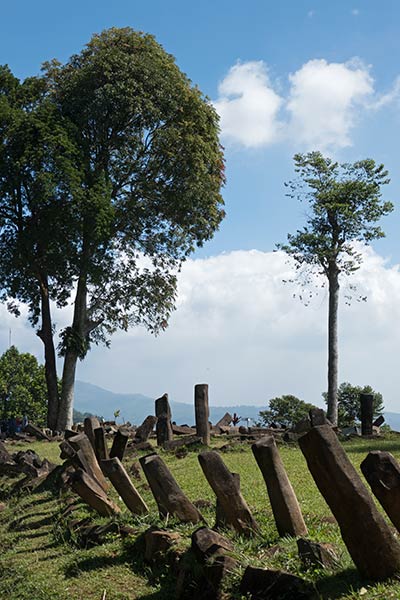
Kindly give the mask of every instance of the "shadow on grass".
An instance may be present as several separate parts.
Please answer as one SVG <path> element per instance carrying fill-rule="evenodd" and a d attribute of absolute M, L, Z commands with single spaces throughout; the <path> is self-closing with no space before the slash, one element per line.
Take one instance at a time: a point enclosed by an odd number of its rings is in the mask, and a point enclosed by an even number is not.
<path fill-rule="evenodd" d="M 42 516 L 47 516 L 49 515 L 49 511 L 42 511 L 34 512 L 32 511 L 15 519 L 14 523 L 18 525 L 29 519 Z"/>
<path fill-rule="evenodd" d="M 143 600 L 168 600 L 175 597 L 176 577 L 167 561 L 152 568 L 148 564 L 144 562 L 144 553 L 140 544 L 133 542 L 126 545 L 122 552 L 117 555 L 85 558 L 86 559 L 76 560 L 65 569 L 64 574 L 66 578 L 74 578 L 78 577 L 83 573 L 118 566 L 126 566 L 136 575 L 146 580 L 149 585 L 154 586 L 161 586 L 158 590 L 139 597 Z"/>
<path fill-rule="evenodd" d="M 18 541 L 22 541 L 26 539 L 33 539 L 48 536 L 50 532 L 46 531 L 39 531 L 37 532 L 27 533 L 23 532 L 20 537 L 19 535 Z"/>
<path fill-rule="evenodd" d="M 50 515 L 36 521 L 23 523 L 17 522 L 19 523 L 11 523 L 9 527 L 10 531 L 14 530 L 15 531 L 26 531 L 39 529 L 42 527 L 47 526 L 53 523 L 56 517 L 55 515 Z M 34 514 L 30 516 L 35 516 Z"/>
<path fill-rule="evenodd" d="M 362 579 L 355 568 L 348 568 L 348 569 L 322 579 L 317 582 L 317 588 L 320 595 L 321 599 L 332 600 L 343 597 L 345 595 L 356 592 L 363 587 L 370 583 Z"/>

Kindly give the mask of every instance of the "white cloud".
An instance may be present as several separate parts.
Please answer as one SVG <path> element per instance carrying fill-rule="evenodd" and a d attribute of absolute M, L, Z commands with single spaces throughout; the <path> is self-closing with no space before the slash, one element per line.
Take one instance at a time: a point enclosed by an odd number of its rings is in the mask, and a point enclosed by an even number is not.
<path fill-rule="evenodd" d="M 289 76 L 291 87 L 287 106 L 290 116 L 289 129 L 296 142 L 309 148 L 319 149 L 323 150 L 329 147 L 339 148 L 351 145 L 350 133 L 357 121 L 358 107 L 364 105 L 366 100 L 373 92 L 373 82 L 368 69 L 362 63 L 354 61 L 346 63 L 328 63 L 325 59 L 310 60 L 296 72 Z"/>
<path fill-rule="evenodd" d="M 219 99 L 214 103 L 215 107 L 221 118 L 221 127 L 225 139 L 238 143 L 246 147 L 257 147 L 267 145 L 276 141 L 279 137 L 280 124 L 278 118 L 278 114 L 282 100 L 272 87 L 270 82 L 266 65 L 261 61 L 234 64 L 218 87 Z"/>
<path fill-rule="evenodd" d="M 399 83 L 390 93 L 380 97 L 374 94 L 373 80 L 367 66 L 357 59 L 342 63 L 330 63 L 323 59 L 315 59 L 307 62 L 296 71 L 288 76 L 289 88 L 285 98 L 275 91 L 268 76 L 268 66 L 262 61 L 239 63 L 232 67 L 219 86 L 219 97 L 214 104 L 221 118 L 222 135 L 225 143 L 236 143 L 248 148 L 264 147 L 279 142 L 286 141 L 295 142 L 297 149 L 318 149 L 322 150 L 340 148 L 352 145 L 351 134 L 361 115 L 369 108 L 381 108 L 399 96 Z"/>
<path fill-rule="evenodd" d="M 306 306 L 293 297 L 294 288 L 282 283 L 282 279 L 287 279 L 294 274 L 283 253 L 252 251 L 233 252 L 206 259 L 188 260 L 180 276 L 178 309 L 171 319 L 170 328 L 156 339 L 140 329 L 115 336 L 110 351 L 95 348 L 85 361 L 79 365 L 79 378 L 117 391 L 141 392 L 155 397 L 166 391 L 177 401 L 192 402 L 194 383 L 206 382 L 210 384 L 210 399 L 213 404 L 263 404 L 269 398 L 286 393 L 292 393 L 308 401 L 321 404 L 321 393 L 326 387 L 326 346 L 327 300 L 325 288 Z M 368 295 L 368 301 L 345 306 L 343 296 L 340 309 L 340 380 L 362 385 L 369 384 L 383 393 L 387 409 L 400 411 L 397 401 L 398 384 L 392 374 L 398 371 L 397 359 L 400 342 L 400 329 L 393 324 L 400 322 L 400 272 L 398 266 L 388 267 L 384 260 L 371 249 L 363 249 L 364 265 L 349 281 L 358 285 L 360 293 Z M 343 281 L 342 295 L 346 294 L 346 285 Z"/>
<path fill-rule="evenodd" d="M 375 110 L 379 110 L 390 105 L 395 103 L 399 101 L 400 97 L 400 76 L 395 79 L 395 80 L 391 88 L 387 93 L 379 95 L 375 98 L 369 103 L 368 108 Z"/>
<path fill-rule="evenodd" d="M 114 335 L 110 351 L 101 347 L 92 349 L 86 359 L 78 365 L 78 378 L 117 392 L 141 392 L 155 397 L 167 391 L 175 401 L 192 402 L 194 384 L 204 382 L 210 383 L 210 399 L 213 404 L 265 404 L 269 398 L 286 393 L 292 393 L 310 402 L 321 404 L 321 393 L 326 387 L 326 356 L 327 298 L 325 288 L 306 306 L 292 296 L 295 288 L 282 283 L 282 279 L 289 279 L 294 273 L 284 254 L 252 250 L 232 252 L 205 259 L 188 260 L 180 274 L 178 307 L 166 332 L 155 338 L 140 328 Z M 360 293 L 369 296 L 366 303 L 353 302 L 350 307 L 345 306 L 346 282 L 342 282 L 342 298 L 339 317 L 340 380 L 360 385 L 369 384 L 383 394 L 387 410 L 400 412 L 397 377 L 400 340 L 400 302 L 400 266 L 388 266 L 384 259 L 370 248 L 361 248 L 364 260 L 362 267 L 347 281 L 357 285 Z M 42 344 L 22 319 L 15 320 L 0 306 L 0 351 L 4 351 L 8 343 L 8 328 L 12 327 L 13 342 L 23 351 L 35 352 L 40 359 L 43 355 Z"/>

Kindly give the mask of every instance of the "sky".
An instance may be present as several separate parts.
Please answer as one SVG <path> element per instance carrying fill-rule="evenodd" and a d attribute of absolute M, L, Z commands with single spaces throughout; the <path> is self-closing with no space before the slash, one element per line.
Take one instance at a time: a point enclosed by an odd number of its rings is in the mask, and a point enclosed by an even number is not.
<path fill-rule="evenodd" d="M 225 0 L 194 2 L 158 0 L 137 1 L 71 0 L 67 3 L 21 0 L 3 5 L 0 26 L 0 63 L 7 64 L 20 79 L 39 73 L 41 63 L 54 57 L 63 62 L 83 48 L 93 34 L 111 26 L 127 26 L 153 34 L 187 75 L 206 94 L 220 115 L 221 141 L 225 148 L 227 183 L 223 191 L 227 215 L 213 239 L 188 260 L 180 275 L 176 310 L 165 333 L 155 338 L 141 328 L 114 335 L 110 349 L 96 347 L 78 367 L 78 378 L 117 392 L 137 392 L 156 397 L 167 391 L 175 401 L 192 402 L 194 383 L 209 383 L 211 404 L 252 404 L 264 406 L 270 398 L 291 393 L 309 402 L 322 405 L 321 393 L 326 389 L 327 339 L 327 295 L 322 287 L 306 306 L 298 297 L 297 289 L 281 280 L 291 278 L 292 268 L 274 246 L 305 223 L 305 206 L 286 196 L 284 182 L 293 179 L 293 154 L 317 149 L 343 163 L 370 157 L 390 170 L 391 182 L 384 190 L 384 198 L 393 201 L 396 210 L 381 222 L 387 237 L 361 250 L 364 260 L 362 268 L 347 282 L 343 280 L 339 322 L 339 379 L 358 385 L 368 384 L 384 395 L 385 409 L 400 412 L 398 364 L 400 309 L 400 242 L 399 229 L 400 193 L 399 146 L 400 134 L 400 4 L 394 0 L 374 0 L 329 2 L 299 0 L 282 2 Z M 42 346 L 23 316 L 17 320 L 0 306 L 0 353 L 6 349 L 10 339 L 22 351 L 32 352 L 42 360 Z M 355 284 L 368 301 L 345 304 L 349 284 Z M 58 328 L 68 325 L 72 307 L 55 315 Z"/>

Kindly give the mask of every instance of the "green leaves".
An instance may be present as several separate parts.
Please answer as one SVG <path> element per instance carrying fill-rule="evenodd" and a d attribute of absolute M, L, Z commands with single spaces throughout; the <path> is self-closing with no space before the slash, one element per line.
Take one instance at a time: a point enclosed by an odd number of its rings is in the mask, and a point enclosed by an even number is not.
<path fill-rule="evenodd" d="M 354 425 L 355 421 L 360 421 L 361 417 L 360 393 L 373 394 L 374 398 L 373 403 L 374 418 L 378 416 L 384 411 L 383 399 L 382 394 L 373 390 L 371 386 L 354 386 L 347 382 L 340 383 L 338 390 L 338 426 L 343 427 Z M 325 401 L 327 401 L 326 391 L 323 395 Z"/>
<path fill-rule="evenodd" d="M 20 353 L 15 346 L 11 346 L 0 358 L 0 415 L 2 419 L 7 419 L 11 417 L 21 417 L 26 416 L 37 423 L 45 423 L 45 418 L 47 407 L 47 394 L 44 367 L 38 363 L 35 357 L 28 353 Z"/>
<path fill-rule="evenodd" d="M 297 263 L 306 264 L 312 269 L 321 269 L 327 277 L 334 266 L 341 273 L 348 275 L 359 268 L 361 261 L 361 255 L 355 251 L 353 243 L 357 241 L 367 243 L 384 236 L 384 231 L 375 223 L 393 210 L 393 203 L 381 200 L 381 186 L 389 183 L 388 174 L 382 165 L 376 165 L 372 159 L 358 161 L 353 164 L 340 164 L 316 151 L 305 154 L 296 154 L 294 158 L 296 171 L 300 177 L 286 184 L 290 191 L 288 195 L 307 201 L 309 208 L 306 226 L 294 234 L 288 234 L 288 244 L 279 244 L 278 248 L 292 256 Z"/>
<path fill-rule="evenodd" d="M 260 412 L 259 414 L 263 423 L 268 426 L 274 423 L 282 427 L 291 427 L 302 419 L 307 417 L 310 409 L 315 407 L 311 404 L 307 403 L 292 395 L 282 395 L 284 396 L 274 398 L 269 401 L 269 409 Z"/>

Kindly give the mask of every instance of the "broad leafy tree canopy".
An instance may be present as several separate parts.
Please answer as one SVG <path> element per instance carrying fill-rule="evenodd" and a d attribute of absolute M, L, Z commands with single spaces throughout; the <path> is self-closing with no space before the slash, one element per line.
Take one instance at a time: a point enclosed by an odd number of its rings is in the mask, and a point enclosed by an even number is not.
<path fill-rule="evenodd" d="M 84 50 L 64 65 L 53 62 L 46 65 L 45 74 L 52 98 L 60 115 L 72 124 L 74 144 L 78 151 L 76 173 L 81 182 L 80 194 L 74 195 L 76 221 L 73 229 L 77 232 L 74 242 L 76 277 L 86 276 L 89 293 L 88 317 L 92 323 L 92 338 L 97 339 L 119 327 L 142 323 L 154 333 L 163 328 L 173 307 L 175 288 L 175 274 L 181 263 L 194 249 L 212 236 L 224 215 L 220 189 L 224 179 L 223 155 L 219 144 L 217 115 L 211 105 L 177 67 L 173 58 L 150 36 L 126 28 L 108 30 L 94 37 Z M 140 259 L 144 254 L 151 263 L 144 268 Z"/>
<path fill-rule="evenodd" d="M 307 417 L 310 409 L 315 407 L 312 404 L 304 402 L 295 396 L 290 394 L 274 398 L 270 400 L 268 409 L 259 413 L 262 421 L 266 425 L 270 425 L 274 423 L 282 427 L 291 427 L 301 420 Z"/>
<path fill-rule="evenodd" d="M 36 423 L 45 423 L 47 407 L 47 394 L 44 367 L 38 364 L 37 359 L 29 353 L 20 353 L 15 346 L 11 346 L 0 358 L 0 418 L 5 419 L 26 416 Z"/>

